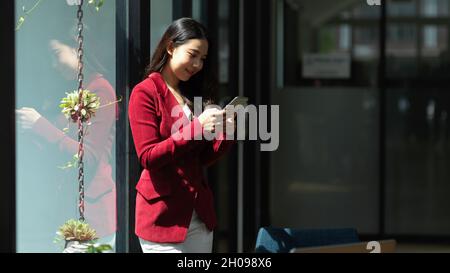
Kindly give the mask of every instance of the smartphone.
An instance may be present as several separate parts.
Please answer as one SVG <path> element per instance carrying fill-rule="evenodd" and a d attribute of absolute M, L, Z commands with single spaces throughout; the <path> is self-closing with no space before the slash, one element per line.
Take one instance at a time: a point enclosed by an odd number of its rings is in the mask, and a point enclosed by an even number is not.
<path fill-rule="evenodd" d="M 245 107 L 247 104 L 248 98 L 246 97 L 241 96 L 237 96 L 229 102 L 225 107 L 226 108 L 228 106 L 232 106 L 230 105 L 234 106 L 241 105 Z"/>

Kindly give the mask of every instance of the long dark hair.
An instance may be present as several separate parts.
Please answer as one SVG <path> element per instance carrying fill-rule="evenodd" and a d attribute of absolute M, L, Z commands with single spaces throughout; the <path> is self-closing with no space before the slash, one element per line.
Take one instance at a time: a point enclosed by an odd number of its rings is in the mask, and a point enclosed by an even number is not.
<path fill-rule="evenodd" d="M 210 52 L 212 46 L 207 34 L 206 29 L 203 25 L 191 18 L 184 17 L 177 20 L 172 23 L 165 32 L 160 41 L 152 56 L 150 63 L 147 67 L 145 73 L 145 79 L 153 72 L 161 72 L 169 59 L 169 55 L 167 51 L 167 48 L 171 43 L 174 48 L 184 44 L 191 39 L 204 39 L 208 41 Z M 204 106 L 215 103 L 218 85 L 217 82 L 217 78 L 211 66 L 210 58 L 207 57 L 203 64 L 203 68 L 186 82 L 180 81 L 180 90 L 185 101 L 193 112 L 193 98 L 201 96 L 203 99 Z"/>

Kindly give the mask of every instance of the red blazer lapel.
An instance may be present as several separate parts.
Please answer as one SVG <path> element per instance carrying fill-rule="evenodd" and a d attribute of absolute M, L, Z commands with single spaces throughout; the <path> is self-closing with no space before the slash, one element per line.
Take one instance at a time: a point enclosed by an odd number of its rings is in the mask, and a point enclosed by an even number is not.
<path fill-rule="evenodd" d="M 182 124 L 185 125 L 189 123 L 190 121 L 183 111 L 182 106 L 178 102 L 175 97 L 168 88 L 161 74 L 159 73 L 152 73 L 149 77 L 153 79 L 162 100 L 166 112 L 170 118 L 170 124 L 165 124 L 170 126 L 171 129 L 172 125 L 181 118 L 183 118 Z M 176 106 L 177 108 L 178 115 L 172 116 L 172 112 Z"/>

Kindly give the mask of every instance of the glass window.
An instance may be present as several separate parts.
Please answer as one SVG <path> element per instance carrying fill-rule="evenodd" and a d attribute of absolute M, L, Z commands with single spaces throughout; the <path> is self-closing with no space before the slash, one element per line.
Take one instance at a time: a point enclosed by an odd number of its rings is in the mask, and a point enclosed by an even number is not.
<path fill-rule="evenodd" d="M 450 222 L 447 216 L 450 205 L 448 197 L 450 189 L 447 182 L 449 178 L 448 166 L 450 162 L 449 153 L 449 125 L 450 99 L 448 93 L 450 56 L 448 52 L 449 0 L 422 0 L 417 3 L 421 13 L 405 20 L 399 16 L 391 16 L 387 21 L 388 34 L 386 43 L 386 76 L 387 80 L 386 101 L 386 225 L 386 232 L 391 234 L 420 235 L 449 235 Z M 388 11 L 393 7 L 387 5 Z"/>
<path fill-rule="evenodd" d="M 381 9 L 377 8 L 374 8 L 374 6 L 361 4 L 356 4 L 358 5 L 353 4 L 350 9 L 346 11 L 349 14 L 353 14 L 354 19 L 355 18 L 362 18 L 360 19 L 367 18 L 374 18 L 376 19 L 380 17 L 381 13 Z"/>
<path fill-rule="evenodd" d="M 448 16 L 449 14 L 449 0 L 422 0 L 421 3 L 421 15 L 424 17 L 433 17 Z"/>
<path fill-rule="evenodd" d="M 192 18 L 200 22 L 202 22 L 202 10 L 203 0 L 192 0 Z"/>
<path fill-rule="evenodd" d="M 378 233 L 379 182 L 378 171 L 378 105 L 376 85 L 379 50 L 379 37 L 380 11 L 379 7 L 370 6 L 364 1 L 349 1 L 344 4 L 340 1 L 326 0 L 285 1 L 276 13 L 284 19 L 281 30 L 284 34 L 283 47 L 277 49 L 277 55 L 282 58 L 284 65 L 284 88 L 276 90 L 271 95 L 274 104 L 280 105 L 280 143 L 285 143 L 271 154 L 270 216 L 273 226 L 308 228 L 345 227 L 354 227 L 363 233 Z"/>
<path fill-rule="evenodd" d="M 152 55 L 156 47 L 163 35 L 166 30 L 172 22 L 172 12 L 173 6 L 172 1 L 162 0 L 152 0 L 150 8 L 151 10 L 150 22 L 151 30 L 151 37 L 150 41 L 151 45 L 151 53 Z"/>
<path fill-rule="evenodd" d="M 417 47 L 416 43 L 417 39 L 417 30 L 414 24 L 405 24 L 390 24 L 387 29 L 387 43 L 386 50 L 388 55 L 401 56 L 414 56 L 417 51 Z"/>
<path fill-rule="evenodd" d="M 17 137 L 16 141 L 17 205 L 17 252 L 61 252 L 64 245 L 54 243 L 56 232 L 60 226 L 70 219 L 78 219 L 78 171 L 76 166 L 71 163 L 78 150 L 77 125 L 66 120 L 59 107 L 60 101 L 67 93 L 78 89 L 77 74 L 76 7 L 68 5 L 66 1 L 37 1 L 38 5 L 33 8 L 36 1 L 16 0 L 16 18 L 18 22 L 22 15 L 25 19 L 16 33 L 16 99 Z M 86 127 L 84 145 L 85 216 L 87 221 L 96 231 L 100 243 L 105 243 L 115 247 L 116 217 L 115 144 L 115 125 L 117 114 L 115 86 L 115 43 L 115 1 L 106 1 L 98 12 L 85 1 L 84 14 L 84 86 L 100 98 L 101 107 Z"/>
<path fill-rule="evenodd" d="M 386 140 L 386 232 L 390 234 L 417 235 L 449 235 L 450 223 L 448 216 L 448 210 L 450 203 L 448 196 L 450 191 L 448 183 L 450 174 L 448 170 L 449 159 L 449 123 L 448 114 L 450 110 L 450 99 L 446 87 L 438 87 L 418 81 L 403 87 L 392 85 L 387 89 Z M 430 74 L 431 80 L 437 80 Z"/>
<path fill-rule="evenodd" d="M 219 38 L 218 36 L 219 42 L 218 51 L 219 65 L 218 67 L 219 71 L 219 81 L 222 85 L 228 82 L 229 57 L 229 36 L 228 38 L 229 30 L 228 26 L 229 22 L 228 1 L 219 0 L 218 4 L 219 4 L 218 12 L 219 18 L 219 23 L 218 21 L 219 29 Z"/>
<path fill-rule="evenodd" d="M 373 61 L 377 60 L 379 56 L 379 47 L 378 43 L 379 33 L 379 29 L 374 26 L 354 26 L 354 38 L 352 47 L 353 49 L 353 57 L 356 62 L 367 65 L 373 64 Z M 375 74 L 376 70 L 373 68 L 367 70 Z"/>
<path fill-rule="evenodd" d="M 375 62 L 379 55 L 379 26 L 380 8 L 356 2 L 343 5 L 339 2 L 325 1 L 304 1 L 300 3 L 292 1 L 284 1 L 284 33 L 294 34 L 284 36 L 284 84 L 288 86 L 310 86 L 318 84 L 359 86 L 370 85 L 375 78 L 370 75 L 376 75 L 377 69 Z M 328 12 L 317 7 L 325 5 L 329 7 Z"/>
<path fill-rule="evenodd" d="M 443 70 L 450 57 L 448 53 L 448 14 L 449 5 L 448 0 L 422 0 L 416 3 L 420 8 L 420 15 L 414 15 L 410 18 L 406 19 L 392 11 L 387 21 L 386 54 L 386 68 L 387 72 L 386 77 L 393 79 L 400 78 L 420 78 L 425 77 L 432 68 L 435 76 L 444 77 Z M 392 5 L 387 5 L 387 11 L 395 9 L 397 4 L 393 1 Z M 406 0 L 402 5 L 408 3 Z"/>
<path fill-rule="evenodd" d="M 448 48 L 448 26 L 425 25 L 423 28 L 422 49 L 421 53 L 423 57 L 438 57 L 443 56 L 447 54 Z"/>
<path fill-rule="evenodd" d="M 390 17 L 408 17 L 417 15 L 417 8 L 416 1 L 420 1 L 418 0 L 388 0 L 387 5 L 388 9 L 387 10 L 387 16 Z"/>

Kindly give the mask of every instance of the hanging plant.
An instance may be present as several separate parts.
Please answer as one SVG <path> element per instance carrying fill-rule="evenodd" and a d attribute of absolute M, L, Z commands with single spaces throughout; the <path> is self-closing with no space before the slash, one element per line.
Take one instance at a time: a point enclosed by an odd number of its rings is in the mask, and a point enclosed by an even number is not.
<path fill-rule="evenodd" d="M 105 244 L 96 244 L 97 239 L 95 230 L 89 226 L 89 224 L 83 221 L 71 219 L 64 224 L 60 227 L 57 233 L 57 237 L 55 239 L 55 243 L 59 242 L 64 241 L 64 253 L 100 253 L 112 250 L 112 246 Z"/>
<path fill-rule="evenodd" d="M 99 108 L 100 104 L 100 100 L 98 96 L 88 90 L 84 90 L 80 91 L 75 90 L 74 92 L 66 93 L 66 97 L 62 98 L 61 103 L 58 107 L 62 108 L 62 112 L 66 117 L 74 122 L 77 122 L 79 117 L 81 117 L 81 122 L 85 122 L 89 121 L 93 117 L 94 117 L 96 112 Z M 79 95 L 81 91 L 81 96 Z"/>
<path fill-rule="evenodd" d="M 70 241 L 74 240 L 86 242 L 90 242 L 98 239 L 96 236 L 96 231 L 90 227 L 88 223 L 74 219 L 70 219 L 63 225 L 59 229 L 57 233 L 59 239 L 63 239 L 66 241 Z"/>

